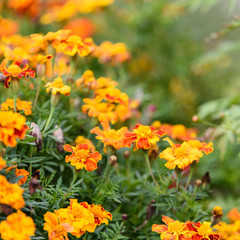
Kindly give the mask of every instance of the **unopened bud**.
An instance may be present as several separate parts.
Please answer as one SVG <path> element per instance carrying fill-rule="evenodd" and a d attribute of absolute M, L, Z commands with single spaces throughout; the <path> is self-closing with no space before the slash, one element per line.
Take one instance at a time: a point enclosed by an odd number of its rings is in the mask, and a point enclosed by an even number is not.
<path fill-rule="evenodd" d="M 113 155 L 109 157 L 109 162 L 111 166 L 115 166 L 117 162 L 117 157 L 114 155 Z"/>
<path fill-rule="evenodd" d="M 64 135 L 62 130 L 59 126 L 55 125 L 55 129 L 57 129 L 53 132 L 53 136 L 58 140 L 55 141 L 57 146 L 58 152 L 63 152 L 64 148 L 63 150 L 64 140 Z"/>
<path fill-rule="evenodd" d="M 123 222 L 127 221 L 127 215 L 125 214 L 122 215 L 122 220 Z"/>
<path fill-rule="evenodd" d="M 43 77 L 46 71 L 46 69 L 45 64 L 37 64 L 36 71 L 37 75 L 41 77 L 42 75 Z M 37 80 L 40 81 L 42 80 Z"/>
<path fill-rule="evenodd" d="M 1 73 L 0 74 L 0 82 L 5 82 L 5 81 L 7 77 L 5 76 Z"/>
<path fill-rule="evenodd" d="M 202 183 L 201 179 L 198 179 L 195 181 L 195 185 L 198 187 L 202 185 Z"/>
<path fill-rule="evenodd" d="M 29 182 L 29 189 L 30 195 L 34 194 L 38 188 L 39 189 L 42 191 L 43 189 L 39 182 L 40 176 L 40 171 L 38 170 L 34 172 L 33 175 L 32 179 Z"/>
<path fill-rule="evenodd" d="M 194 115 L 192 118 L 193 123 L 194 122 L 197 122 L 199 119 L 197 115 Z"/>
<path fill-rule="evenodd" d="M 8 215 L 12 213 L 13 211 L 13 209 L 10 205 L 6 204 L 0 204 L 0 212 L 2 212 L 6 215 Z"/>
<path fill-rule="evenodd" d="M 208 184 L 212 183 L 211 182 L 211 178 L 209 172 L 205 172 L 207 173 L 202 177 L 202 182 L 204 187 Z"/>
<path fill-rule="evenodd" d="M 215 225 L 219 223 L 223 215 L 223 212 L 221 207 L 217 206 L 215 206 L 212 212 L 212 225 Z"/>
<path fill-rule="evenodd" d="M 150 219 L 156 212 L 156 205 L 155 207 L 156 201 L 154 200 L 152 200 L 149 204 L 147 208 L 146 215 L 146 219 L 149 220 L 150 220 Z"/>
<path fill-rule="evenodd" d="M 222 119 L 225 115 L 224 113 L 220 112 L 219 115 Z"/>
<path fill-rule="evenodd" d="M 31 135 L 34 137 L 36 137 L 35 142 L 36 146 L 39 152 L 42 148 L 42 137 L 40 129 L 38 125 L 33 122 L 32 122 L 30 126 L 31 129 L 30 134 Z"/>
<path fill-rule="evenodd" d="M 124 153 L 124 157 L 125 159 L 129 159 L 130 157 L 130 151 L 126 150 Z"/>

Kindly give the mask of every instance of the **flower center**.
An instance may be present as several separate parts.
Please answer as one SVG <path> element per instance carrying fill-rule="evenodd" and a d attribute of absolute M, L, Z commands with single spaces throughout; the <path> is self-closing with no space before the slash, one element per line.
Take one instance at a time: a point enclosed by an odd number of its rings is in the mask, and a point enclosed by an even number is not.
<path fill-rule="evenodd" d="M 168 226 L 168 230 L 170 233 L 174 233 L 179 235 L 180 234 L 183 232 L 184 227 L 182 223 L 178 221 L 174 221 L 174 222 L 169 224 Z"/>
<path fill-rule="evenodd" d="M 9 70 L 7 71 L 13 75 L 16 75 L 20 73 L 21 72 L 21 68 L 19 66 L 15 65 L 10 65 L 7 70 Z"/>
<path fill-rule="evenodd" d="M 64 227 L 62 225 L 58 225 L 54 228 L 56 229 L 54 229 L 57 234 L 61 234 L 64 230 Z"/>
<path fill-rule="evenodd" d="M 212 230 L 210 226 L 208 225 L 203 224 L 203 225 L 200 226 L 197 230 L 199 235 L 203 236 L 207 236 L 211 234 L 212 234 Z"/>
<path fill-rule="evenodd" d="M 143 138 L 150 137 L 152 135 L 151 128 L 150 130 L 149 126 L 144 126 L 143 125 L 139 126 L 136 130 L 135 128 L 134 131 L 138 136 L 139 138 Z"/>
<path fill-rule="evenodd" d="M 181 147 L 179 147 L 175 149 L 175 154 L 176 158 L 180 158 L 180 159 L 185 157 L 186 155 L 186 149 Z"/>
<path fill-rule="evenodd" d="M 76 152 L 76 157 L 79 158 L 80 158 L 80 160 L 85 162 L 87 158 L 89 155 L 89 150 L 81 149 Z"/>

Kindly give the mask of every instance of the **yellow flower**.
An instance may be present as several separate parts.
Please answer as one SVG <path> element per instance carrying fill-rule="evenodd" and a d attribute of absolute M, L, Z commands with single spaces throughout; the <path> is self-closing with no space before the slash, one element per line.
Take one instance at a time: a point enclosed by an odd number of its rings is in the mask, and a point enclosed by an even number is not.
<path fill-rule="evenodd" d="M 51 82 L 48 82 L 45 87 L 46 87 L 46 91 L 49 93 L 52 89 L 52 94 L 55 95 L 59 94 L 63 94 L 67 96 L 70 94 L 71 89 L 72 88 L 68 86 L 63 84 L 62 78 L 60 76 L 57 78 L 53 80 L 55 81 Z"/>
<path fill-rule="evenodd" d="M 16 108 L 19 111 L 23 111 L 25 115 L 31 115 L 32 113 L 32 102 L 24 101 L 23 101 L 19 99 L 17 99 Z M 8 99 L 3 103 L 1 105 L 1 111 L 6 111 L 13 110 L 14 108 L 14 100 L 12 99 Z"/>
<path fill-rule="evenodd" d="M 0 171 L 6 167 L 6 162 L 0 155 Z"/>
<path fill-rule="evenodd" d="M 11 111 L 8 112 L 0 111 L 0 141 L 3 142 L 6 146 L 15 147 L 17 143 L 17 138 L 20 139 L 24 139 L 26 131 L 29 128 L 25 125 L 26 119 L 26 118 L 20 114 L 18 113 L 14 113 Z"/>
<path fill-rule="evenodd" d="M 16 209 L 20 209 L 25 206 L 24 200 L 22 195 L 23 193 L 23 189 L 19 187 L 19 185 L 15 183 L 13 184 L 9 183 L 6 178 L 2 175 L 0 175 L 0 203 L 3 204 L 7 204 L 11 206 Z"/>
<path fill-rule="evenodd" d="M 32 235 L 34 235 L 35 231 L 35 225 L 31 217 L 26 216 L 22 211 L 18 210 L 17 212 L 12 214 L 8 216 L 6 220 L 2 221 L 0 224 L 0 230 L 1 238 L 4 240 L 30 240 Z"/>
<path fill-rule="evenodd" d="M 171 147 L 169 147 L 161 152 L 159 156 L 162 159 L 168 160 L 165 166 L 170 169 L 174 169 L 177 165 L 180 169 L 182 169 L 186 167 L 191 164 L 194 160 L 199 160 L 199 158 L 203 156 L 203 153 L 199 150 L 195 148 L 194 148 L 186 142 L 180 145 L 175 145 L 169 138 L 165 138 L 164 140 L 169 142 L 169 143 Z"/>

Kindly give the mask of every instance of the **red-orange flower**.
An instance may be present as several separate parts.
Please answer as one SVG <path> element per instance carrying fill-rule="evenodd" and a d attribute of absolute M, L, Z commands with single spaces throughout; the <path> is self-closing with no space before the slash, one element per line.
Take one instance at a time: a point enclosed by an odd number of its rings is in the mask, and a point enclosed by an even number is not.
<path fill-rule="evenodd" d="M 233 208 L 227 215 L 231 222 L 233 222 L 240 221 L 240 213 L 237 208 Z"/>
<path fill-rule="evenodd" d="M 125 135 L 124 142 L 125 146 L 130 147 L 133 142 L 134 144 L 134 150 L 140 149 L 144 149 L 147 150 L 151 148 L 155 148 L 156 146 L 156 144 L 165 133 L 164 132 L 160 130 L 156 130 L 154 127 L 137 124 L 133 130 L 133 132 L 129 132 L 125 133 Z"/>
<path fill-rule="evenodd" d="M 119 130 L 111 129 L 108 121 L 102 121 L 101 124 L 103 128 L 103 130 L 102 130 L 98 127 L 93 128 L 90 132 L 93 133 L 97 134 L 96 139 L 101 140 L 102 143 L 104 143 L 104 150 L 106 153 L 107 149 L 107 145 L 113 146 L 115 149 L 119 149 L 123 147 L 124 147 L 124 135 L 127 131 L 127 127 L 123 127 L 120 129 Z"/>
<path fill-rule="evenodd" d="M 9 67 L 4 66 L 0 66 L 0 70 L 6 77 L 4 84 L 5 87 L 8 88 L 9 88 L 9 84 L 12 79 L 13 78 L 17 79 L 21 79 L 22 77 L 31 76 L 29 77 L 34 77 L 35 75 L 34 71 L 31 69 L 29 69 L 28 65 L 25 65 L 25 66 L 21 68 L 20 65 L 22 65 L 18 62 L 12 63 L 14 64 L 7 66 Z"/>
<path fill-rule="evenodd" d="M 204 239 L 215 240 L 220 239 L 220 235 L 216 232 L 215 233 L 211 227 L 211 222 L 207 222 L 199 223 L 201 222 L 196 223 L 188 221 L 187 223 L 186 221 L 186 225 L 189 231 L 190 231 L 192 236 L 191 235 L 192 240 L 206 240 Z"/>
<path fill-rule="evenodd" d="M 189 232 L 184 223 L 177 221 L 173 220 L 173 219 L 163 215 L 162 217 L 162 221 L 167 225 L 161 225 L 153 224 L 152 229 L 152 231 L 162 234 L 160 236 L 162 240 L 177 240 L 192 239 L 188 236 L 190 235 Z"/>
<path fill-rule="evenodd" d="M 65 161 L 71 163 L 71 165 L 76 167 L 76 169 L 80 169 L 84 168 L 88 171 L 92 171 L 97 169 L 97 163 L 102 157 L 100 153 L 99 152 L 91 153 L 88 145 L 86 144 L 79 144 L 75 147 L 67 144 L 63 146 L 66 152 L 67 151 L 72 153 L 72 155 L 70 156 L 66 156 Z"/>

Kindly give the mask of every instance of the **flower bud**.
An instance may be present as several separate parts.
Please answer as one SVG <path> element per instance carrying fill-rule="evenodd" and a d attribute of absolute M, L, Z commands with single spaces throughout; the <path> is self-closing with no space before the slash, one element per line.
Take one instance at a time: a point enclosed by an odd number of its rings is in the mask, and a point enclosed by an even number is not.
<path fill-rule="evenodd" d="M 152 200 L 149 204 L 147 208 L 146 215 L 146 219 L 149 220 L 150 220 L 150 219 L 156 212 L 156 205 L 155 207 L 156 201 L 154 200 Z"/>
<path fill-rule="evenodd" d="M 3 82 L 4 83 L 7 77 L 5 76 L 1 73 L 0 74 L 0 82 Z"/>
<path fill-rule="evenodd" d="M 32 122 L 30 126 L 30 127 L 32 130 L 30 131 L 30 135 L 33 135 L 31 136 L 36 137 L 35 142 L 36 146 L 39 152 L 42 148 L 42 137 L 40 129 L 38 125 L 33 122 Z"/>
<path fill-rule="evenodd" d="M 127 221 L 127 215 L 126 214 L 122 214 L 122 220 L 123 222 Z"/>
<path fill-rule="evenodd" d="M 124 157 L 125 159 L 129 159 L 130 157 L 130 151 L 126 150 L 124 153 Z"/>
<path fill-rule="evenodd" d="M 202 182 L 204 188 L 206 185 L 211 183 L 211 178 L 209 172 L 205 172 L 207 173 L 202 177 Z"/>
<path fill-rule="evenodd" d="M 114 155 L 113 155 L 109 157 L 109 162 L 111 166 L 115 166 L 117 162 L 117 157 Z"/>
<path fill-rule="evenodd" d="M 59 140 L 57 142 L 56 140 L 56 144 L 57 146 L 58 152 L 63 152 L 64 148 L 63 150 L 64 140 L 64 135 L 62 130 L 59 126 L 55 125 L 55 129 L 57 129 L 53 132 L 53 136 L 57 139 Z"/>
<path fill-rule="evenodd" d="M 40 171 L 38 170 L 34 172 L 33 175 L 32 179 L 29 182 L 29 189 L 30 195 L 34 194 L 38 188 L 39 189 L 42 191 L 43 189 L 41 185 L 39 183 L 40 175 Z"/>
<path fill-rule="evenodd" d="M 212 212 L 212 224 L 213 226 L 219 223 L 223 215 L 223 212 L 221 207 L 217 206 L 215 206 Z"/>
<path fill-rule="evenodd" d="M 195 185 L 198 187 L 202 185 L 202 183 L 201 179 L 198 179 L 195 181 Z"/>
<path fill-rule="evenodd" d="M 194 115 L 192 118 L 193 123 L 194 122 L 197 122 L 199 119 L 197 115 Z"/>

